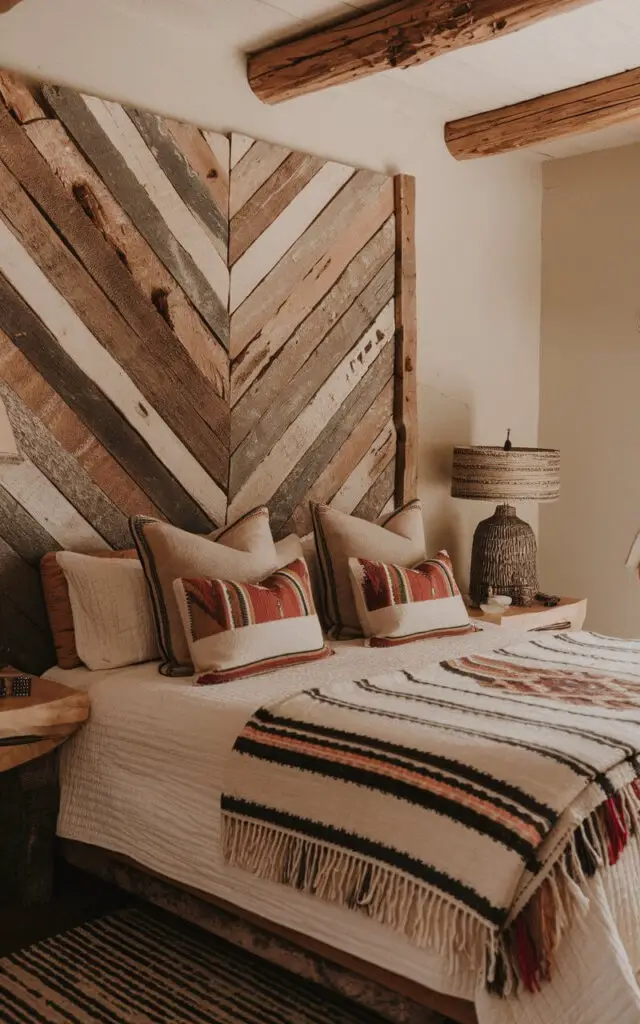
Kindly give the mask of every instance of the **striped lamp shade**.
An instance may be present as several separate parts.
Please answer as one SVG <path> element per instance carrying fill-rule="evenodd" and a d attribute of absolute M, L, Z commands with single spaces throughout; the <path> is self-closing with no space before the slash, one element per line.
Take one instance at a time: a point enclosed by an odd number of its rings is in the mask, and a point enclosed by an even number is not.
<path fill-rule="evenodd" d="M 558 498 L 560 486 L 560 454 L 557 450 L 514 447 L 507 451 L 502 447 L 484 446 L 454 447 L 451 493 L 453 497 L 478 500 L 551 502 Z"/>

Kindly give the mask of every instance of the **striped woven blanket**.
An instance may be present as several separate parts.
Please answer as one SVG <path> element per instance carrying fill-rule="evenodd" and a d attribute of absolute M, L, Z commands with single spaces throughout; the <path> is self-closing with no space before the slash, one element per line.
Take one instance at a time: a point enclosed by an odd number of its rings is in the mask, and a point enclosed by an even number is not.
<path fill-rule="evenodd" d="M 472 966 L 482 971 L 488 990 L 507 996 L 523 984 L 533 992 L 551 975 L 554 951 L 576 916 L 585 910 L 587 881 L 601 870 L 640 871 L 640 857 L 620 858 L 628 843 L 640 843 L 640 643 L 580 634 L 543 634 L 510 648 L 427 666 L 417 674 L 404 671 L 312 689 L 256 711 L 235 742 L 222 801 L 224 856 L 245 870 L 366 914 L 449 958 L 452 968 Z"/>

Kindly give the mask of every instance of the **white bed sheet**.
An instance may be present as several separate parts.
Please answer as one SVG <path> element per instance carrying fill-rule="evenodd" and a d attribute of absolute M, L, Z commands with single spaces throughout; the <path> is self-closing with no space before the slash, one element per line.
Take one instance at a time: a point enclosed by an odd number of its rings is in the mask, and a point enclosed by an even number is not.
<path fill-rule="evenodd" d="M 220 801 L 226 759 L 241 728 L 256 708 L 311 685 L 322 685 L 340 674 L 357 677 L 396 667 L 417 668 L 431 661 L 498 646 L 515 636 L 491 625 L 481 633 L 389 649 L 368 649 L 359 642 L 335 644 L 336 656 L 323 662 L 214 687 L 193 687 L 191 680 L 162 678 L 155 663 L 104 671 L 50 669 L 48 677 L 91 692 L 90 722 L 63 748 L 58 835 L 121 853 L 170 878 L 219 897 L 287 927 L 302 932 L 401 975 L 449 994 L 472 1000 L 476 981 L 472 972 L 451 975 L 446 964 L 435 955 L 415 948 L 403 937 L 362 916 L 227 866 L 220 854 Z"/>

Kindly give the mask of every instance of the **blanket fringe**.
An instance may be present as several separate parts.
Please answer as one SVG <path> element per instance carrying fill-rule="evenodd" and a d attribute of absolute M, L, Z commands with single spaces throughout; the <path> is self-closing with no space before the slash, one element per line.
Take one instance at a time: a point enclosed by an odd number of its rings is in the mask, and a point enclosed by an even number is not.
<path fill-rule="evenodd" d="M 431 949 L 447 959 L 451 973 L 460 969 L 482 969 L 487 990 L 505 997 L 515 992 L 520 984 L 533 993 L 551 976 L 554 954 L 575 918 L 584 916 L 589 908 L 588 882 L 597 872 L 616 865 L 632 837 L 640 843 L 640 781 L 636 780 L 601 804 L 572 832 L 552 867 L 531 898 L 508 926 L 499 930 L 447 896 L 397 870 L 332 845 L 226 811 L 222 815 L 224 856 L 227 862 L 266 879 L 288 885 L 322 899 L 366 914 L 371 918 L 403 934 L 418 947 Z M 631 883 L 640 886 L 640 876 Z M 640 865 L 638 857 L 634 873 Z"/>

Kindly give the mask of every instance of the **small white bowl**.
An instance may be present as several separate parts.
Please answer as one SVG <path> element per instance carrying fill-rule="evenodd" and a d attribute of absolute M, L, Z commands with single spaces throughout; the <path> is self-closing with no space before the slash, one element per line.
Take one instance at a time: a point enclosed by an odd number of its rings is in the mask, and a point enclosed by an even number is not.
<path fill-rule="evenodd" d="M 505 608 L 511 606 L 512 602 L 512 598 L 508 596 L 502 595 L 492 595 L 489 603 L 497 604 Z"/>

